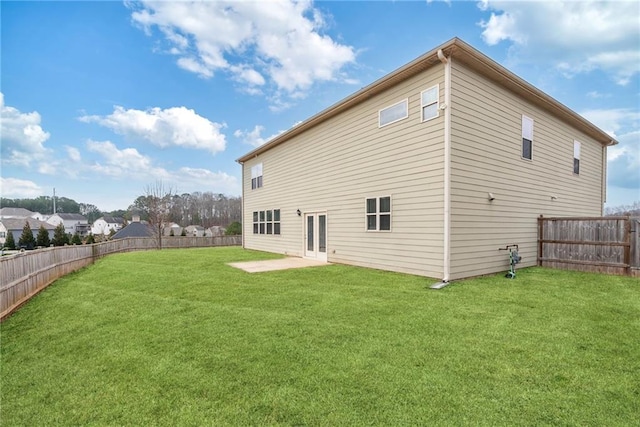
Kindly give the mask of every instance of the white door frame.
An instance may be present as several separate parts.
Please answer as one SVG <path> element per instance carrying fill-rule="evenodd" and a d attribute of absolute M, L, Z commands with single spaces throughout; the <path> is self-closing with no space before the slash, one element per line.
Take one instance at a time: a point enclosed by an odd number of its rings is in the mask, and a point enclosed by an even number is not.
<path fill-rule="evenodd" d="M 327 211 L 315 211 L 313 212 L 305 212 L 303 216 L 303 243 L 304 245 L 303 250 L 304 258 L 315 259 L 322 261 L 327 262 Z M 325 234 L 322 237 L 321 233 Z"/>

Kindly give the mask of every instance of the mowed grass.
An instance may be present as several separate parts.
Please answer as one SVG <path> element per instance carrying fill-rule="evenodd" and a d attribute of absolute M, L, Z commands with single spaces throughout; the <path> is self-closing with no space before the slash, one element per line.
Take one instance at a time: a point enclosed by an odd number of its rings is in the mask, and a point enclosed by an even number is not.
<path fill-rule="evenodd" d="M 501 275 L 457 282 L 437 292 L 428 288 L 434 281 L 425 278 L 340 265 L 254 274 L 227 267 L 226 262 L 278 258 L 274 255 L 231 248 L 137 252 L 110 256 L 53 284 L 1 325 L 1 422 L 2 426 L 85 425 L 510 425 L 559 425 L 614 426 L 640 424 L 640 280 L 629 278 L 531 268 L 520 270 L 515 281 Z"/>

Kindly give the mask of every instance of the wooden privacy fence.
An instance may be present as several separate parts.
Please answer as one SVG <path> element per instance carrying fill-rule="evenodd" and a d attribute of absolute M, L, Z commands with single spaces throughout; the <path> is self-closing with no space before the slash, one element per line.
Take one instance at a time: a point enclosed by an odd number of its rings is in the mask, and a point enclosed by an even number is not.
<path fill-rule="evenodd" d="M 627 275 L 640 277 L 640 239 L 638 235 L 640 228 L 640 218 L 623 217 L 557 218 L 545 218 L 541 216 L 538 220 L 538 265 L 554 268 L 622 275 Z"/>
<path fill-rule="evenodd" d="M 10 314 L 36 294 L 58 278 L 87 266 L 103 256 L 114 253 L 153 249 L 157 249 L 157 240 L 153 238 L 125 238 L 96 244 L 55 247 L 25 252 L 0 258 L 0 320 L 4 320 Z M 241 236 L 223 236 L 219 237 L 171 237 L 163 239 L 162 248 L 185 248 L 241 245 Z"/>

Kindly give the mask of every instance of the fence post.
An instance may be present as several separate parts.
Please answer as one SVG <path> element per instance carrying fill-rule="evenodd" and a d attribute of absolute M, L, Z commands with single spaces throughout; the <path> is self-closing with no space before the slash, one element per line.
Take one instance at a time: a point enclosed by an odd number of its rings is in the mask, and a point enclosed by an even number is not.
<path fill-rule="evenodd" d="M 624 247 L 623 263 L 626 264 L 626 274 L 631 276 L 631 218 L 627 217 L 624 221 L 625 221 L 625 238 L 624 242 L 627 244 Z"/>
<path fill-rule="evenodd" d="M 537 264 L 538 266 L 542 266 L 543 247 L 543 235 L 544 230 L 543 223 L 543 215 L 540 215 L 538 219 L 538 249 Z"/>

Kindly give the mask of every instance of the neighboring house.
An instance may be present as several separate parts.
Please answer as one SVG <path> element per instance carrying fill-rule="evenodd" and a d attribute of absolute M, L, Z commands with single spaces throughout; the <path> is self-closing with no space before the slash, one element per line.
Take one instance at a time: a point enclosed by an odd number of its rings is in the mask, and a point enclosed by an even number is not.
<path fill-rule="evenodd" d="M 26 222 L 28 222 L 33 234 L 36 239 L 41 225 L 43 225 L 48 232 L 50 240 L 52 240 L 54 235 L 55 226 L 45 222 L 39 221 L 36 219 L 28 217 L 29 218 L 9 218 L 0 220 L 0 246 L 3 246 L 6 241 L 7 234 L 12 232 L 16 246 L 18 246 L 18 243 L 22 235 L 22 232 Z"/>
<path fill-rule="evenodd" d="M 36 212 L 31 215 L 30 216 L 40 221 L 46 222 L 48 218 L 52 215 L 47 215 L 39 213 L 41 212 Z"/>
<path fill-rule="evenodd" d="M 124 219 L 120 217 L 107 216 L 103 216 L 95 221 L 94 222 L 91 228 L 91 233 L 94 235 L 109 235 L 112 230 L 116 232 L 122 228 L 124 223 Z"/>
<path fill-rule="evenodd" d="M 34 213 L 35 212 L 22 208 L 9 207 L 5 207 L 0 209 L 0 219 L 24 218 L 33 217 Z"/>
<path fill-rule="evenodd" d="M 204 227 L 197 225 L 191 225 L 186 227 L 185 226 L 186 235 L 192 237 L 202 237 L 205 235 L 205 231 Z"/>
<path fill-rule="evenodd" d="M 225 227 L 219 226 L 212 226 L 206 230 L 204 235 L 207 237 L 215 237 L 224 236 L 226 231 Z"/>
<path fill-rule="evenodd" d="M 47 223 L 57 226 L 61 223 L 64 223 L 65 231 L 68 234 L 75 234 L 76 232 L 81 236 L 86 236 L 90 230 L 90 226 L 86 217 L 80 214 L 70 213 L 55 213 L 47 219 Z"/>
<path fill-rule="evenodd" d="M 111 239 L 119 239 L 129 237 L 153 237 L 153 231 L 150 225 L 146 222 L 132 221 L 124 227 L 117 232 Z"/>
<path fill-rule="evenodd" d="M 180 236 L 182 232 L 182 228 L 180 225 L 175 223 L 171 223 L 170 225 L 164 227 L 163 230 L 163 235 L 166 236 Z"/>
<path fill-rule="evenodd" d="M 607 147 L 617 142 L 591 123 L 456 37 L 283 133 L 238 159 L 243 168 L 243 247 L 248 248 L 438 278 L 444 281 L 508 270 L 508 251 L 498 249 L 518 243 L 523 266 L 536 265 L 538 216 L 601 216 L 605 197 Z"/>

